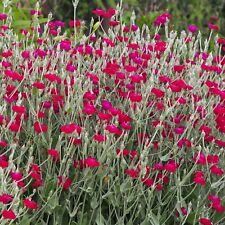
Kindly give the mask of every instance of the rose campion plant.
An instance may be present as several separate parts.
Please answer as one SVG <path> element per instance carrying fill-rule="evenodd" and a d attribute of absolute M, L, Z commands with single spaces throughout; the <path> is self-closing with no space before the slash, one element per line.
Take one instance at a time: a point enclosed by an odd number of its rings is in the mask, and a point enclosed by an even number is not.
<path fill-rule="evenodd" d="M 222 51 L 225 46 L 225 39 L 215 33 L 220 29 L 217 25 L 208 23 L 209 37 L 202 37 L 197 26 L 191 24 L 180 33 L 169 30 L 168 25 L 173 14 L 165 12 L 155 18 L 153 23 L 139 28 L 132 16 L 130 25 L 126 25 L 121 22 L 122 9 L 96 9 L 92 11 L 96 24 L 91 24 L 89 36 L 82 34 L 84 22 L 74 17 L 68 22 L 51 20 L 51 15 L 43 27 L 39 25 L 40 8 L 30 10 L 33 20 L 29 30 L 23 29 L 19 33 L 11 27 L 16 21 L 12 20 L 9 7 L 0 12 L 0 62 L 1 66 L 0 125 L 0 170 L 1 174 L 0 195 L 1 212 L 0 224 L 108 224 L 200 224 L 204 225 L 225 224 L 224 180 L 225 150 L 225 91 L 224 87 L 225 61 Z M 110 28 L 105 32 L 102 25 L 105 20 Z M 72 32 L 63 33 L 64 26 Z"/>

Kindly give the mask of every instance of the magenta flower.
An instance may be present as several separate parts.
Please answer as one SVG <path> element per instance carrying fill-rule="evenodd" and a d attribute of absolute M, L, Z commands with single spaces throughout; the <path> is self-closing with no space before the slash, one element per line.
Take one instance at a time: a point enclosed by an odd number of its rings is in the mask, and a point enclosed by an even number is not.
<path fill-rule="evenodd" d="M 92 157 L 89 157 L 85 159 L 84 162 L 86 165 L 87 166 L 91 168 L 98 167 L 100 166 L 100 162 L 98 162 L 96 158 Z"/>
<path fill-rule="evenodd" d="M 208 26 L 209 29 L 212 30 L 218 31 L 220 29 L 219 26 L 215 25 L 216 24 L 209 23 Z"/>
<path fill-rule="evenodd" d="M 155 19 L 154 24 L 156 26 L 165 25 L 167 21 L 170 21 L 168 20 L 172 18 L 170 17 L 172 17 L 170 13 L 166 12 L 160 15 Z"/>
<path fill-rule="evenodd" d="M 193 33 L 197 32 L 198 28 L 198 27 L 192 24 L 191 23 L 188 27 L 188 31 L 192 33 Z"/>
<path fill-rule="evenodd" d="M 0 20 L 4 20 L 7 19 L 7 14 L 1 13 L 0 14 Z"/>

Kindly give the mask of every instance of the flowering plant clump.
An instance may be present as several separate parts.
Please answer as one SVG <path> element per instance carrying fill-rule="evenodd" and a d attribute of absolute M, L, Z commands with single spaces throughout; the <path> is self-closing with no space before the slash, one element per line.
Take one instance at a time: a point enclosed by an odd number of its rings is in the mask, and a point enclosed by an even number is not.
<path fill-rule="evenodd" d="M 156 18 L 153 24 L 140 28 L 136 25 L 134 15 L 129 26 L 122 24 L 122 8 L 105 10 L 97 9 L 92 12 L 99 19 L 97 23 L 91 23 L 89 35 L 81 35 L 79 28 L 85 24 L 75 19 L 69 22 L 70 35 L 61 32 L 65 22 L 50 20 L 43 26 L 39 25 L 38 18 L 41 13 L 39 8 L 32 11 L 33 21 L 30 29 L 21 31 L 19 36 L 11 27 L 14 21 L 5 3 L 4 12 L 0 13 L 1 32 L 0 37 L 1 88 L 0 99 L 0 171 L 1 175 L 0 194 L 0 224 L 71 224 L 88 225 L 116 224 L 120 225 L 149 224 L 155 225 L 188 224 L 214 225 L 225 224 L 225 93 L 225 58 L 222 54 L 225 44 L 225 39 L 214 34 L 220 27 L 209 23 L 209 37 L 202 37 L 196 26 L 192 24 L 180 34 L 168 30 L 168 24 L 172 15 L 167 11 Z M 107 32 L 103 30 L 102 23 L 106 18 L 109 26 Z"/>

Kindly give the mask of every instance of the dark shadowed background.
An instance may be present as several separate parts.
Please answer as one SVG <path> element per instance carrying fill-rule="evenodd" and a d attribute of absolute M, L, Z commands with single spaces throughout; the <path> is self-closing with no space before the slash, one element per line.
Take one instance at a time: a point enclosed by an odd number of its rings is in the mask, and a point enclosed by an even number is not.
<path fill-rule="evenodd" d="M 133 10 L 136 12 L 138 25 L 149 24 L 154 20 L 156 16 L 166 10 L 170 12 L 173 16 L 171 24 L 174 26 L 174 29 L 181 30 L 186 28 L 188 24 L 193 24 L 198 25 L 199 29 L 204 30 L 209 22 L 214 23 L 220 26 L 220 33 L 225 34 L 225 0 L 123 0 L 124 12 L 125 18 L 124 18 L 127 23 Z M 92 15 L 91 11 L 96 8 L 100 8 L 104 9 L 111 8 L 115 8 L 120 1 L 121 0 L 80 0 L 77 11 L 78 19 L 84 20 L 88 23 Z M 45 16 L 51 11 L 56 19 L 63 20 L 69 20 L 73 18 L 73 9 L 71 0 L 46 0 L 44 6 L 44 10 Z"/>

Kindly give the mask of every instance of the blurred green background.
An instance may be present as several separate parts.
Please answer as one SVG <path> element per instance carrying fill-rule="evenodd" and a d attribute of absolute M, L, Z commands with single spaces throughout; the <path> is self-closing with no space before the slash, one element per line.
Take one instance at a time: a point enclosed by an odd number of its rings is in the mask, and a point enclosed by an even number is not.
<path fill-rule="evenodd" d="M 225 36 L 225 0 L 123 0 L 124 18 L 124 22 L 128 24 L 130 21 L 130 17 L 133 11 L 135 11 L 137 19 L 136 21 L 137 25 L 141 26 L 144 24 L 150 25 L 159 14 L 165 11 L 167 11 L 172 14 L 172 19 L 170 23 L 171 28 L 180 31 L 187 28 L 188 24 L 195 24 L 204 33 L 208 34 L 209 31 L 207 27 L 209 22 L 216 24 L 220 27 L 220 36 Z M 61 20 L 68 23 L 68 21 L 73 20 L 73 11 L 72 0 L 39 0 L 41 9 L 43 13 L 43 17 L 47 17 L 48 13 L 52 12 L 54 20 Z M 121 0 L 80 0 L 77 9 L 77 19 L 86 22 L 87 28 L 93 15 L 91 10 L 98 8 L 104 9 L 115 8 L 120 1 Z M 30 19 L 29 10 L 35 7 L 37 0 L 10 0 L 13 2 L 15 18 L 21 22 L 17 22 L 18 26 L 26 25 Z M 25 22 L 21 23 L 23 19 Z M 44 23 L 44 18 L 42 18 Z"/>
<path fill-rule="evenodd" d="M 219 25 L 221 34 L 225 35 L 225 0 L 123 0 L 124 16 L 125 22 L 129 22 L 132 11 L 135 11 L 137 18 L 137 24 L 139 25 L 148 24 L 152 23 L 156 16 L 166 10 L 172 14 L 171 26 L 173 26 L 173 29 L 180 30 L 186 29 L 188 24 L 193 24 L 197 25 L 199 29 L 203 31 L 207 30 L 207 26 L 209 22 Z M 88 23 L 92 15 L 91 11 L 96 8 L 108 9 L 109 8 L 115 8 L 120 1 L 121 0 L 80 0 L 77 11 L 77 15 L 78 19 L 84 20 Z M 57 19 L 66 21 L 73 18 L 73 8 L 71 5 L 72 0 L 46 0 L 44 7 L 44 14 L 47 15 L 49 11 L 53 12 L 54 17 Z"/>

